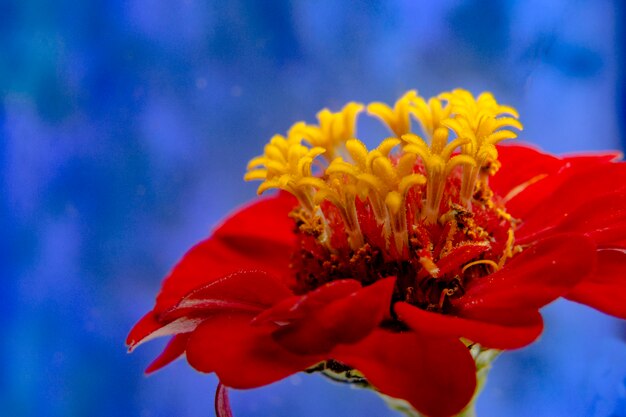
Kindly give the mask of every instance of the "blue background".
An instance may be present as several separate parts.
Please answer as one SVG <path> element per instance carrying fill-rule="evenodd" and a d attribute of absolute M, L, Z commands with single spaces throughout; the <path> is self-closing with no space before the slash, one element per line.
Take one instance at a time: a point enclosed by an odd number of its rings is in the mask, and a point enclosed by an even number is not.
<path fill-rule="evenodd" d="M 0 295 L 0 416 L 211 416 L 215 377 L 197 374 L 181 360 L 148 379 L 141 372 L 165 342 L 152 342 L 127 356 L 123 342 L 129 328 L 151 306 L 161 280 L 178 258 L 230 210 L 253 197 L 256 185 L 242 183 L 246 160 L 259 153 L 270 135 L 284 131 L 296 120 L 314 121 L 314 114 L 325 105 L 336 111 L 348 100 L 391 102 L 407 89 L 418 88 L 426 97 L 454 87 L 493 91 L 500 101 L 518 107 L 526 128 L 521 137 L 557 153 L 624 147 L 626 9 L 622 1 L 392 1 L 388 2 L 136 0 L 99 2 L 4 0 L 0 2 L 0 253 L 2 272 Z M 500 356 L 478 405 L 479 416 L 626 416 L 626 330 L 625 323 L 578 305 L 561 301 L 545 309 L 546 331 L 538 344 Z M 337 386 L 315 376 L 296 375 L 272 386 L 232 394 L 235 416 L 393 416 L 374 394 Z M 361 120 L 361 137 L 369 142 L 386 134 L 376 121 Z"/>

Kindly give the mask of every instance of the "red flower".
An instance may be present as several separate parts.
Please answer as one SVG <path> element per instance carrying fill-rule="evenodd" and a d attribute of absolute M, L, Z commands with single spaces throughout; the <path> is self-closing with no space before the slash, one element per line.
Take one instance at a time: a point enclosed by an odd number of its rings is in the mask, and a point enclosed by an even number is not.
<path fill-rule="evenodd" d="M 201 372 L 215 372 L 226 387 L 251 388 L 269 384 L 301 370 L 344 373 L 344 378 L 369 385 L 391 397 L 407 400 L 413 408 L 428 416 L 451 416 L 463 410 L 476 390 L 476 365 L 468 347 L 478 343 L 483 349 L 515 349 L 529 344 L 541 334 L 543 323 L 538 309 L 562 296 L 616 316 L 626 319 L 626 164 L 616 161 L 617 153 L 558 158 L 524 146 L 493 146 L 498 141 L 516 136 L 505 126 L 522 127 L 514 118 L 501 116 L 506 113 L 516 116 L 514 109 L 497 104 L 488 93 L 475 98 L 460 89 L 426 102 L 409 91 L 392 109 L 376 102 L 367 109 L 384 120 L 403 142 L 401 153 L 390 153 L 400 140 L 388 139 L 372 152 L 353 138 L 354 120 L 361 107 L 352 103 L 339 113 L 321 112 L 319 126 L 295 124 L 287 138 L 273 137 L 263 156 L 252 161 L 248 178 L 265 180 L 260 189 L 280 188 L 290 192 L 259 200 L 233 214 L 207 239 L 190 250 L 165 280 L 154 309 L 137 323 L 126 340 L 130 348 L 157 336 L 174 335 L 163 353 L 146 370 L 155 371 L 185 353 L 189 364 Z M 410 113 L 416 117 L 430 141 L 430 146 L 410 132 Z M 220 385 L 217 398 L 218 413 L 225 415 L 226 390 Z M 316 174 L 313 160 L 323 153 L 331 155 Z M 335 154 L 351 157 L 349 163 Z M 301 145 L 302 138 L 315 147 Z M 451 130 L 457 139 L 447 140 Z"/>

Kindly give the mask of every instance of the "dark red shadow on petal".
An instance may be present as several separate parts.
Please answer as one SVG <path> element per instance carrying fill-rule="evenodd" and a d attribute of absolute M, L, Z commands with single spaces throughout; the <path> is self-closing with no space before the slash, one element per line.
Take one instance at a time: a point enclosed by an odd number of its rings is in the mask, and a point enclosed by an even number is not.
<path fill-rule="evenodd" d="M 337 348 L 334 354 L 334 359 L 360 370 L 370 383 L 383 393 L 389 396 L 406 400 L 419 412 L 432 417 L 448 417 L 456 414 L 466 406 L 473 396 L 476 386 L 476 370 L 474 362 L 468 350 L 458 339 L 446 338 L 432 338 L 428 334 L 415 332 L 393 333 L 380 329 L 373 332 L 366 338 L 354 345 L 343 345 Z"/>

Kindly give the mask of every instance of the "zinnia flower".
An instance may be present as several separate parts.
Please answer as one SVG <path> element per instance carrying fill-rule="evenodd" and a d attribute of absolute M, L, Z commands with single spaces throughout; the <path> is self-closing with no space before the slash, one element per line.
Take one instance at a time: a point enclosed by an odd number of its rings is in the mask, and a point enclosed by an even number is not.
<path fill-rule="evenodd" d="M 367 112 L 383 121 L 393 134 L 371 150 L 354 137 L 356 120 L 364 106 L 351 102 L 339 112 L 320 111 L 318 124 L 295 123 L 286 136 L 274 135 L 260 156 L 251 160 L 245 179 L 262 181 L 258 191 L 280 189 L 276 195 L 255 201 L 232 215 L 205 240 L 191 249 L 166 279 L 153 309 L 135 325 L 127 340 L 130 349 L 157 336 L 174 335 L 162 354 L 146 370 L 151 373 L 185 353 L 189 365 L 202 372 L 216 373 L 221 382 L 216 399 L 218 414 L 229 415 L 225 387 L 252 388 L 269 384 L 299 371 L 320 372 L 331 378 L 375 389 L 410 413 L 441 417 L 461 414 L 477 392 L 477 373 L 481 377 L 494 351 L 524 347 L 540 335 L 543 324 L 539 309 L 560 297 L 583 303 L 609 314 L 626 319 L 626 164 L 617 161 L 618 153 L 556 157 L 527 146 L 500 146 L 498 142 L 515 138 L 522 128 L 515 109 L 499 104 L 489 92 L 476 97 L 460 88 L 426 101 L 411 90 L 391 107 L 378 102 L 367 105 Z M 422 137 L 411 131 L 412 118 L 420 124 Z"/>

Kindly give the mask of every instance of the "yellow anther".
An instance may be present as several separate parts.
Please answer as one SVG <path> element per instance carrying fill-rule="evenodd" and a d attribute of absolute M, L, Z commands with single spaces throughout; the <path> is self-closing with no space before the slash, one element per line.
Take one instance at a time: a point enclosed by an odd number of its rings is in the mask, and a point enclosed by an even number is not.
<path fill-rule="evenodd" d="M 378 102 L 370 103 L 367 107 L 367 112 L 372 115 L 378 118 L 398 137 L 408 133 L 411 131 L 411 124 L 410 117 L 413 107 L 413 102 L 418 96 L 416 90 L 410 90 L 397 100 L 393 108 L 386 104 Z"/>
<path fill-rule="evenodd" d="M 366 165 L 368 156 L 368 151 L 366 146 L 360 141 L 356 139 L 346 141 L 346 148 L 349 154 L 358 167 L 363 167 Z"/>
<path fill-rule="evenodd" d="M 299 122 L 293 125 L 289 131 L 289 136 L 300 138 L 304 140 L 313 146 L 326 149 L 325 157 L 329 162 L 335 157 L 337 150 L 341 148 L 347 140 L 354 138 L 356 127 L 356 120 L 358 115 L 363 109 L 363 105 L 355 102 L 350 102 L 338 112 L 332 112 L 328 109 L 324 109 L 317 114 L 319 125 L 309 125 L 303 122 Z"/>
<path fill-rule="evenodd" d="M 427 103 L 422 97 L 418 97 L 414 102 L 412 113 L 420 123 L 423 133 L 427 136 L 432 138 L 436 130 L 442 126 L 441 122 L 450 116 L 451 106 L 448 104 L 443 105 L 441 100 L 438 98 L 430 98 Z"/>
<path fill-rule="evenodd" d="M 395 138 L 387 138 L 381 142 L 377 148 L 377 149 L 382 155 L 387 156 L 388 156 L 391 151 L 402 142 L 399 139 Z"/>
<path fill-rule="evenodd" d="M 267 170 L 261 169 L 256 169 L 250 171 L 245 174 L 244 179 L 245 181 L 260 180 L 265 180 L 267 176 Z"/>
<path fill-rule="evenodd" d="M 381 179 L 384 183 L 392 185 L 399 181 L 399 180 L 392 163 L 389 159 L 381 155 L 374 160 L 372 166 L 372 170 L 374 174 Z"/>
<path fill-rule="evenodd" d="M 512 257 L 515 253 L 515 248 L 514 243 L 515 241 L 514 232 L 512 228 L 508 230 L 507 242 L 506 242 L 504 251 L 498 263 L 499 268 L 503 267 L 507 260 Z"/>

